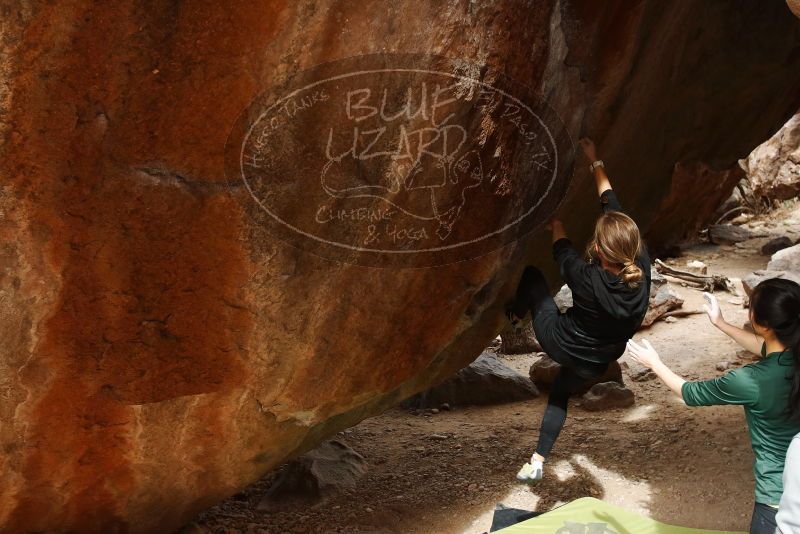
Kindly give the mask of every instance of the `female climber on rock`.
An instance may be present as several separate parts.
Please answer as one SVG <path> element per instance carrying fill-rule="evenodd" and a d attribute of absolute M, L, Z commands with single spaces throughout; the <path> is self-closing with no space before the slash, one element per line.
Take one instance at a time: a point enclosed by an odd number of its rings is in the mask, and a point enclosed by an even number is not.
<path fill-rule="evenodd" d="M 586 250 L 587 261 L 574 249 L 559 220 L 553 219 L 548 226 L 552 233 L 554 259 L 558 265 L 562 277 L 572 292 L 573 306 L 562 314 L 556 305 L 541 271 L 532 265 L 525 268 L 514 298 L 506 312 L 511 325 L 518 329 L 522 319 L 530 309 L 535 335 L 545 353 L 562 366 L 551 387 L 547 406 L 541 423 L 538 445 L 529 462 L 524 465 L 517 475 L 518 480 L 529 483 L 542 479 L 543 466 L 565 422 L 569 397 L 590 382 L 604 375 L 609 365 L 624 353 L 627 341 L 638 329 L 648 308 L 650 285 L 650 259 L 641 240 L 639 229 L 633 220 L 624 214 L 591 140 L 583 138 L 580 143 L 595 179 L 603 213 L 596 222 L 594 234 Z"/>
<path fill-rule="evenodd" d="M 773 534 L 776 529 L 776 514 L 783 490 L 782 476 L 786 454 L 793 437 L 800 431 L 800 285 L 793 281 L 784 279 L 766 279 L 755 287 L 750 298 L 750 320 L 754 334 L 725 322 L 715 297 L 708 293 L 704 295 L 708 302 L 704 307 L 712 324 L 747 350 L 762 356 L 763 360 L 731 371 L 720 377 L 703 381 L 686 381 L 668 368 L 646 339 L 639 344 L 630 339 L 628 346 L 632 358 L 654 371 L 659 378 L 689 406 L 702 406 L 732 404 L 743 405 L 754 455 L 755 501 L 749 533 L 754 534 Z"/>

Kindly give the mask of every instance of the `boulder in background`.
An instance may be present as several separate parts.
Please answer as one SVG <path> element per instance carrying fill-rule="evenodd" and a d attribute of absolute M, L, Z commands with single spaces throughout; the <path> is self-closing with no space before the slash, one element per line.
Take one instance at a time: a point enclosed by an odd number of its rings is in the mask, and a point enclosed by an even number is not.
<path fill-rule="evenodd" d="M 537 360 L 531 366 L 529 372 L 530 378 L 537 387 L 544 390 L 548 390 L 554 381 L 561 368 L 560 364 L 556 362 L 545 353 L 540 353 Z M 577 392 L 579 394 L 586 393 L 594 384 L 612 381 L 624 384 L 620 365 L 618 361 L 614 361 L 609 364 L 608 369 L 604 375 L 594 380 L 587 382 L 586 386 Z"/>
<path fill-rule="evenodd" d="M 257 507 L 261 510 L 272 510 L 279 507 L 286 501 L 302 500 L 312 502 L 316 502 L 341 489 L 352 489 L 367 470 L 367 464 L 362 455 L 356 452 L 345 443 L 337 440 L 330 440 L 287 464 Z"/>
<path fill-rule="evenodd" d="M 632 406 L 635 402 L 635 398 L 633 392 L 618 382 L 605 382 L 594 385 L 582 398 L 581 406 L 585 409 L 591 411 L 600 411 L 619 408 L 626 408 Z"/>
<path fill-rule="evenodd" d="M 772 200 L 786 200 L 797 197 L 800 193 L 800 113 L 791 119 L 768 140 L 755 149 L 742 163 L 752 185 L 754 194 Z"/>
<path fill-rule="evenodd" d="M 767 266 L 767 270 L 776 271 L 788 271 L 800 274 L 800 245 L 796 245 L 780 250 L 773 254 L 770 261 Z"/>
<path fill-rule="evenodd" d="M 531 380 L 503 363 L 493 352 L 486 350 L 476 360 L 440 384 L 424 392 L 418 394 L 404 401 L 402 406 L 412 408 L 437 408 L 445 403 L 452 406 L 495 404 L 530 399 L 538 396 L 539 392 Z"/>

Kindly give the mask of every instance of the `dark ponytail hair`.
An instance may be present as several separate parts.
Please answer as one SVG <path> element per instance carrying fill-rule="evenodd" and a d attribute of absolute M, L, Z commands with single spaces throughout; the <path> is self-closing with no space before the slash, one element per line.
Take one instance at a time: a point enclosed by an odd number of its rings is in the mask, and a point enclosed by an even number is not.
<path fill-rule="evenodd" d="M 791 419 L 800 419 L 800 284 L 788 279 L 773 278 L 762 281 L 755 287 L 750 297 L 753 316 L 753 321 L 760 326 L 772 329 L 779 341 L 792 351 L 793 365 L 790 376 L 791 384 L 788 412 Z"/>

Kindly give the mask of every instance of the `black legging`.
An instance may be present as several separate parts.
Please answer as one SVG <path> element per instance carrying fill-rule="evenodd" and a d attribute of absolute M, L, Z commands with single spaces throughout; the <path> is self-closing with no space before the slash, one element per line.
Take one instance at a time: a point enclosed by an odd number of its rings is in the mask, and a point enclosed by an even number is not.
<path fill-rule="evenodd" d="M 538 268 L 529 265 L 525 269 L 518 285 L 514 301 L 511 308 L 515 315 L 520 318 L 524 317 L 530 309 L 534 322 L 537 315 L 541 315 L 547 313 L 559 313 L 558 308 L 550 293 L 547 283 L 542 273 Z"/>
<path fill-rule="evenodd" d="M 586 385 L 590 380 L 603 374 L 607 366 L 595 364 L 592 368 L 588 364 L 576 360 L 562 350 L 551 336 L 552 328 L 552 321 L 556 320 L 560 312 L 551 295 L 544 276 L 537 267 L 527 266 L 519 283 L 511 309 L 516 316 L 522 318 L 530 310 L 537 339 L 545 352 L 562 366 L 551 388 L 546 409 L 542 420 L 536 453 L 547 458 L 565 422 L 569 397 Z"/>
<path fill-rule="evenodd" d="M 539 441 L 535 452 L 545 458 L 549 456 L 555 442 L 558 437 L 566 419 L 569 397 L 586 385 L 588 380 L 578 375 L 570 367 L 562 366 L 551 387 L 548 399 L 548 403 L 540 426 Z"/>

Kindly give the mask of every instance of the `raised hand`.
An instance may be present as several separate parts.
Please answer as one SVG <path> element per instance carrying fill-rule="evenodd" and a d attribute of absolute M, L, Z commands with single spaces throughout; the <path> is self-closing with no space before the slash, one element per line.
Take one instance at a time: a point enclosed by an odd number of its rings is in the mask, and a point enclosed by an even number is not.
<path fill-rule="evenodd" d="M 650 369 L 657 365 L 661 360 L 656 350 L 652 346 L 648 340 L 644 339 L 643 338 L 641 346 L 631 339 L 627 343 L 627 348 L 633 360 Z"/>
<path fill-rule="evenodd" d="M 702 293 L 707 302 L 703 307 L 708 316 L 711 323 L 747 350 L 755 354 L 761 353 L 762 345 L 764 341 L 763 337 L 756 333 L 732 325 L 725 320 L 716 297 L 712 294 L 706 292 Z"/>
<path fill-rule="evenodd" d="M 719 327 L 725 321 L 716 298 L 713 294 L 704 291 L 703 296 L 707 303 L 702 306 L 712 324 Z"/>

